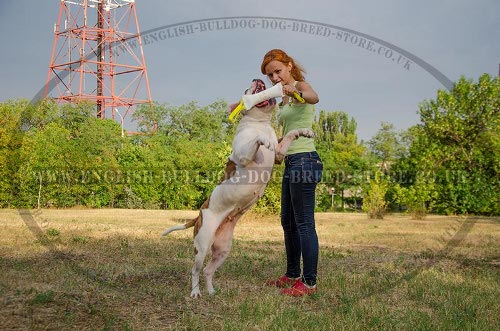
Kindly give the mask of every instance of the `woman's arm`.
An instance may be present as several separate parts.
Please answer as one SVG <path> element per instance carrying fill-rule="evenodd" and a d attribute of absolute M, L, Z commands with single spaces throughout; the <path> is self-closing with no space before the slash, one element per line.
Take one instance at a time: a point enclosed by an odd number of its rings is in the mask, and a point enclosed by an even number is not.
<path fill-rule="evenodd" d="M 302 82 L 297 82 L 296 86 L 290 85 L 285 85 L 283 88 L 284 93 L 289 96 L 293 97 L 293 92 L 297 92 L 302 95 L 302 97 L 307 103 L 311 104 L 315 104 L 319 102 L 319 98 L 317 94 L 311 86 L 310 84 L 304 81 L 300 81 Z"/>

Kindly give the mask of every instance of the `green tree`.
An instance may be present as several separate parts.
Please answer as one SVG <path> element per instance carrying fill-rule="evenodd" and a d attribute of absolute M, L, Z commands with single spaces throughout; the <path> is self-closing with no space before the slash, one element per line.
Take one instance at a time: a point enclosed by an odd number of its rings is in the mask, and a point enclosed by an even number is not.
<path fill-rule="evenodd" d="M 439 90 L 436 99 L 422 102 L 420 106 L 421 124 L 411 130 L 413 135 L 408 156 L 400 160 L 398 167 L 412 172 L 410 185 L 414 185 L 417 173 L 421 172 L 433 177 L 435 183 L 432 203 L 436 212 L 449 214 L 453 213 L 496 214 L 500 214 L 500 186 L 499 166 L 500 154 L 499 141 L 500 121 L 500 79 L 484 74 L 475 82 L 462 77 L 450 92 Z"/>
<path fill-rule="evenodd" d="M 220 179 L 230 152 L 230 144 L 235 127 L 227 124 L 227 103 L 218 101 L 210 105 L 201 108 L 194 102 L 178 107 L 154 103 L 154 120 L 157 126 L 157 132 L 138 140 L 140 152 L 136 149 L 133 153 L 141 155 L 139 163 L 140 167 L 154 171 L 158 175 L 152 183 L 137 183 L 128 186 L 131 192 L 139 198 L 133 201 L 147 201 L 148 197 L 153 198 L 151 202 L 164 208 L 197 208 L 203 203 Z M 143 131 L 152 125 L 152 111 L 146 107 L 138 110 L 135 117 L 140 119 Z"/>
<path fill-rule="evenodd" d="M 16 204 L 15 198 L 17 194 L 18 189 L 14 179 L 20 166 L 19 161 L 19 150 L 22 145 L 23 137 L 22 124 L 23 110 L 27 103 L 19 100 L 13 101 L 12 100 L 4 103 L 0 103 L 0 207 L 10 207 Z"/>
<path fill-rule="evenodd" d="M 319 116 L 314 123 L 314 130 L 316 134 L 316 138 L 317 144 L 327 149 L 331 147 L 335 137 L 340 135 L 344 136 L 355 135 L 357 126 L 357 124 L 353 118 L 349 119 L 348 114 L 342 111 L 327 112 L 321 109 Z"/>
<path fill-rule="evenodd" d="M 143 105 L 135 112 L 133 116 L 138 122 L 140 130 L 146 132 L 150 132 L 150 128 L 156 125 L 157 130 L 167 136 L 173 139 L 186 138 L 193 140 L 218 141 L 228 138 L 234 131 L 234 126 L 228 125 L 226 108 L 228 104 L 224 101 L 217 101 L 205 107 L 200 107 L 193 101 L 185 105 L 176 106 L 154 103 L 153 109 L 147 105 Z"/>
<path fill-rule="evenodd" d="M 16 177 L 20 189 L 18 206 L 25 207 L 34 207 L 38 206 L 43 207 L 66 207 L 75 205 L 75 200 L 71 193 L 72 183 L 67 180 L 66 171 L 72 167 L 71 158 L 67 157 L 71 154 L 71 150 L 69 142 L 70 138 L 70 132 L 59 124 L 54 122 L 47 125 L 42 128 L 30 131 L 25 135 L 22 147 L 20 147 L 20 167 Z"/>
<path fill-rule="evenodd" d="M 22 168 L 21 149 L 25 140 L 33 131 L 50 123 L 57 117 L 58 107 L 53 101 L 47 100 L 36 104 L 32 104 L 26 100 L 11 100 L 4 103 L 0 103 L 0 207 L 12 207 L 16 206 L 20 203 L 21 195 L 21 189 L 19 185 L 19 180 L 20 176 L 19 171 Z"/>
<path fill-rule="evenodd" d="M 32 109 L 28 106 L 24 113 L 32 112 L 23 119 L 23 142 L 19 149 L 19 170 L 15 176 L 15 180 L 20 190 L 18 197 L 17 206 L 28 207 L 40 206 L 45 207 L 65 207 L 77 205 L 83 205 L 91 207 L 113 206 L 114 197 L 118 194 L 113 181 L 110 181 L 117 169 L 115 155 L 122 143 L 119 124 L 111 120 L 101 120 L 94 117 L 93 105 L 85 103 L 67 104 L 59 107 L 47 109 L 48 103 L 43 102 Z"/>
<path fill-rule="evenodd" d="M 324 165 L 324 172 L 323 181 L 318 187 L 318 202 L 320 209 L 325 210 L 332 208 L 332 192 L 336 198 L 333 203 L 339 202 L 342 210 L 345 208 L 346 195 L 349 196 L 348 200 L 352 205 L 356 205 L 361 199 L 361 185 L 365 171 L 369 169 L 369 161 L 367 157 L 366 148 L 360 143 L 357 140 L 356 130 L 357 124 L 353 118 L 349 118 L 348 114 L 341 111 L 329 112 L 321 111 L 319 116 L 313 124 L 313 128 L 316 134 L 316 146 Z"/>
<path fill-rule="evenodd" d="M 382 171 L 387 172 L 389 169 L 391 164 L 403 155 L 404 151 L 404 146 L 402 142 L 401 134 L 396 131 L 394 125 L 383 121 L 380 128 L 372 139 L 368 140 L 368 146 L 370 147 L 370 151 L 376 156 L 380 163 L 380 167 Z"/>

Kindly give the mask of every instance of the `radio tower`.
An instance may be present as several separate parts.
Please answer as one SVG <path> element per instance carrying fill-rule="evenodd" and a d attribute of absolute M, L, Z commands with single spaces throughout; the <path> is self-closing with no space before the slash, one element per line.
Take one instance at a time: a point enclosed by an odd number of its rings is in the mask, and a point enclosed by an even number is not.
<path fill-rule="evenodd" d="M 51 97 L 61 102 L 89 101 L 96 104 L 96 117 L 101 118 L 114 118 L 118 114 L 123 127 L 124 118 L 132 111 L 134 106 L 145 103 L 152 104 L 150 89 L 134 0 L 60 0 L 58 20 L 54 27 L 55 36 L 45 89 L 44 98 L 51 92 Z"/>

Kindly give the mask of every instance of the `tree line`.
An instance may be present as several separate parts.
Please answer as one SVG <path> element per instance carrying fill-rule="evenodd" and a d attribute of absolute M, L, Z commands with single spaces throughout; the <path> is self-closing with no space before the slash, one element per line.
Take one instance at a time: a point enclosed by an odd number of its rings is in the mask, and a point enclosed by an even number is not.
<path fill-rule="evenodd" d="M 122 137 L 120 124 L 110 119 L 104 120 L 95 118 L 95 106 L 87 103 L 58 105 L 49 99 L 33 105 L 26 100 L 11 100 L 0 104 L 0 208 L 68 207 L 81 206 L 95 208 L 110 207 L 119 208 L 198 209 L 220 180 L 231 146 L 235 126 L 227 122 L 227 103 L 221 99 L 207 106 L 200 106 L 195 102 L 179 106 L 155 103 L 153 107 L 141 106 L 132 114 L 141 134 Z M 363 210 L 373 217 L 380 217 L 392 210 L 409 212 L 416 217 L 423 217 L 426 213 L 500 215 L 499 185 L 500 155 L 499 123 L 500 95 L 500 80 L 485 74 L 476 81 L 461 78 L 450 91 L 439 90 L 435 99 L 423 101 L 419 106 L 420 123 L 404 131 L 397 131 L 392 123 L 382 123 L 376 135 L 366 142 L 358 140 L 356 120 L 343 111 L 320 111 L 314 122 L 316 145 L 324 164 L 324 177 L 317 190 L 317 211 Z M 263 212 L 279 212 L 282 169 L 281 165 L 275 167 L 271 181 L 264 196 L 255 208 Z"/>

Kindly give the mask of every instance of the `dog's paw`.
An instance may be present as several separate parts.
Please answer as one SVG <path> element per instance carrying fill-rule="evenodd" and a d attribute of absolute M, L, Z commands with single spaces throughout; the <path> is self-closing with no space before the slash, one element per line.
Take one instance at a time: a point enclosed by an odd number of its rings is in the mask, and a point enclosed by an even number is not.
<path fill-rule="evenodd" d="M 258 139 L 258 144 L 263 146 L 268 149 L 272 151 L 275 151 L 277 146 L 275 145 L 277 144 L 273 143 L 270 139 L 265 139 L 261 137 L 262 138 Z"/>
<path fill-rule="evenodd" d="M 299 136 L 302 136 L 310 138 L 314 138 L 315 136 L 314 132 L 310 129 L 299 129 Z"/>
<path fill-rule="evenodd" d="M 190 297 L 194 299 L 200 298 L 201 296 L 200 290 L 197 288 L 196 288 L 191 291 Z"/>

